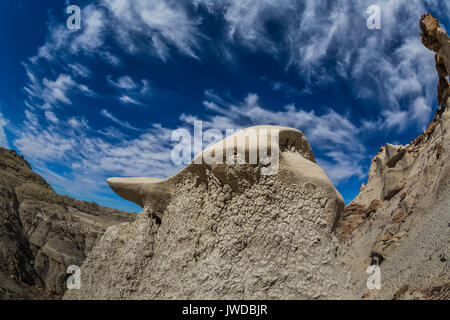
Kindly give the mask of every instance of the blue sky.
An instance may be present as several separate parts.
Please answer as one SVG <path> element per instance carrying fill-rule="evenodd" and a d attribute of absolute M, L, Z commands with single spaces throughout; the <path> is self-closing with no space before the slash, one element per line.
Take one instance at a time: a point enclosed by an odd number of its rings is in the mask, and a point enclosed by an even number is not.
<path fill-rule="evenodd" d="M 0 3 L 0 145 L 17 150 L 59 193 L 121 209 L 139 211 L 137 206 L 115 195 L 106 184 L 106 178 L 112 176 L 136 176 L 167 177 L 179 170 L 170 160 L 172 130 L 179 128 L 193 130 L 193 120 L 202 120 L 204 128 L 235 129 L 260 124 L 273 124 L 298 128 L 305 133 L 320 164 L 348 203 L 358 193 L 361 183 L 365 182 L 372 157 L 385 142 L 406 144 L 418 135 L 429 122 L 436 108 L 436 76 L 433 54 L 420 44 L 419 18 L 422 13 L 431 12 L 446 29 L 450 20 L 450 7 L 447 1 L 391 0 L 382 1 L 260 0 L 176 0 L 18 1 L 7 0 Z M 70 4 L 81 6 L 81 30 L 67 30 L 65 9 Z M 381 30 L 370 30 L 366 27 L 367 7 L 378 4 L 381 9 Z"/>

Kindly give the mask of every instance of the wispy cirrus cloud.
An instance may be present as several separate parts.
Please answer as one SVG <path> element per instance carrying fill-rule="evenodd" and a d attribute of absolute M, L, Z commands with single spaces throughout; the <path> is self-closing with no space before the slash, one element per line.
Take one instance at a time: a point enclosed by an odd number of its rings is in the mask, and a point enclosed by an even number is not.
<path fill-rule="evenodd" d="M 74 129 L 79 130 L 83 130 L 88 128 L 88 120 L 83 117 L 70 117 L 72 118 L 68 119 L 67 124 Z"/>
<path fill-rule="evenodd" d="M 330 178 L 335 184 L 339 184 L 340 182 L 345 181 L 352 177 L 356 177 L 360 179 L 364 178 L 366 174 L 361 166 L 361 162 L 367 158 L 360 153 L 356 152 L 350 153 L 347 151 L 341 151 L 337 149 L 336 150 L 325 153 L 327 158 L 321 158 L 317 159 L 318 164 L 323 168 Z"/>
<path fill-rule="evenodd" d="M 382 15 L 382 30 L 365 29 L 366 9 L 373 1 L 289 0 L 96 0 L 83 7 L 83 28 L 73 33 L 60 22 L 50 21 L 47 40 L 24 65 L 28 76 L 24 89 L 27 95 L 25 117 L 21 130 L 17 130 L 12 144 L 40 167 L 52 182 L 71 192 L 81 194 L 91 182 L 93 192 L 105 189 L 104 179 L 110 174 L 127 176 L 138 175 L 165 177 L 177 169 L 170 161 L 170 129 L 156 124 L 147 129 L 133 126 L 135 120 L 120 118 L 115 110 L 97 108 L 117 101 L 125 105 L 143 105 L 152 92 L 150 81 L 131 73 L 123 76 L 130 56 L 167 64 L 180 55 L 188 61 L 210 60 L 218 64 L 211 52 L 228 59 L 219 63 L 239 64 L 238 54 L 250 51 L 265 54 L 279 62 L 281 70 L 295 71 L 306 87 L 298 88 L 285 82 L 265 79 L 273 90 L 289 98 L 313 95 L 316 88 L 325 88 L 336 81 L 348 82 L 355 100 L 368 102 L 375 107 L 369 118 L 354 120 L 333 106 L 321 112 L 311 110 L 300 103 L 274 106 L 265 105 L 264 96 L 253 93 L 239 99 L 210 90 L 205 92 L 203 104 L 209 115 L 194 111 L 175 115 L 187 127 L 196 119 L 203 120 L 205 128 L 236 129 L 257 124 L 272 124 L 294 127 L 303 131 L 319 156 L 318 161 L 336 184 L 354 176 L 360 178 L 366 151 L 361 135 L 381 130 L 402 132 L 413 126 L 423 127 L 428 121 L 435 96 L 436 78 L 433 55 L 419 43 L 418 17 L 429 8 L 450 19 L 450 8 L 447 2 L 435 0 L 417 0 L 379 1 Z M 74 98 L 82 95 L 99 99 L 88 112 L 69 113 L 67 106 L 77 105 Z M 109 68 L 120 70 L 122 76 L 114 77 L 102 73 L 94 80 L 102 60 Z M 111 97 L 98 91 L 98 81 L 115 89 L 113 101 L 99 100 Z M 67 167 L 63 174 L 52 174 L 48 167 L 54 163 Z M 0 144 L 7 143 L 3 128 L 6 122 L 0 116 Z M 209 23 L 217 23 L 215 36 L 207 38 Z M 99 113 L 104 121 L 98 122 Z"/>
<path fill-rule="evenodd" d="M 226 26 L 225 39 L 231 44 L 240 45 L 254 51 L 265 52 L 279 59 L 288 54 L 287 68 L 294 67 L 307 84 L 306 93 L 310 93 L 317 87 L 325 87 L 334 82 L 343 80 L 354 83 L 354 95 L 361 99 L 374 102 L 378 106 L 379 122 L 385 122 L 384 126 L 401 132 L 413 123 L 405 124 L 395 120 L 400 118 L 403 112 L 418 112 L 412 118 L 416 125 L 423 126 L 422 117 L 429 118 L 430 114 L 423 108 L 410 108 L 409 101 L 418 101 L 422 99 L 428 102 L 435 101 L 436 74 L 428 71 L 434 68 L 433 56 L 418 40 L 420 15 L 432 9 L 445 21 L 450 19 L 450 5 L 446 2 L 435 0 L 407 0 L 374 2 L 370 0 L 356 1 L 339 0 L 335 1 L 320 0 L 310 0 L 299 2 L 295 0 L 278 1 L 274 0 L 251 1 L 229 0 L 194 0 L 195 5 L 207 8 L 211 14 L 222 16 Z M 374 4 L 381 6 L 381 30 L 370 30 L 366 28 L 367 8 Z M 297 92 L 280 82 L 273 82 L 274 89 L 293 93 Z"/>
<path fill-rule="evenodd" d="M 105 11 L 100 9 L 97 4 L 93 3 L 88 5 L 83 8 L 83 27 L 81 32 L 74 32 L 66 28 L 65 24 L 53 22 L 49 26 L 49 33 L 46 41 L 38 50 L 37 54 L 29 59 L 34 64 L 39 64 L 39 59 L 44 59 L 48 61 L 65 61 L 71 56 L 78 54 L 96 56 L 102 56 L 104 52 L 108 52 L 107 47 L 103 48 L 105 37 L 106 27 L 104 23 L 106 19 L 106 15 Z"/>
<path fill-rule="evenodd" d="M 142 105 L 144 104 L 138 100 L 141 98 L 147 98 L 151 93 L 150 81 L 146 79 L 142 79 L 141 81 L 137 81 L 129 76 L 124 76 L 120 77 L 115 81 L 111 76 L 107 76 L 107 80 L 110 85 L 116 88 L 119 92 L 119 101 L 124 104 L 129 104 Z"/>
<path fill-rule="evenodd" d="M 85 66 L 79 63 L 75 63 L 73 64 L 68 64 L 69 69 L 73 72 L 75 76 L 88 77 L 90 77 L 92 74 L 91 70 Z"/>
<path fill-rule="evenodd" d="M 198 27 L 200 20 L 188 14 L 188 2 L 168 0 L 170 1 L 156 0 L 149 1 L 143 0 L 104 0 L 100 2 L 102 6 L 106 8 L 114 21 L 120 24 L 121 28 L 117 28 L 117 37 L 122 46 L 129 52 L 134 53 L 141 53 L 148 50 L 163 60 L 167 60 L 169 56 L 169 47 L 173 46 L 181 53 L 192 57 L 197 58 L 195 51 L 198 46 L 198 38 L 200 34 Z M 140 40 L 145 40 L 137 42 L 132 39 L 136 39 L 136 35 L 140 36 Z"/>
<path fill-rule="evenodd" d="M 46 77 L 40 78 L 28 65 L 24 65 L 27 71 L 29 82 L 24 88 L 28 96 L 29 103 L 36 105 L 45 110 L 49 110 L 60 104 L 67 105 L 73 104 L 69 96 L 71 93 L 77 93 L 90 96 L 94 95 L 93 91 L 83 84 L 77 82 L 69 74 L 60 74 L 53 80 L 49 79 Z"/>
<path fill-rule="evenodd" d="M 308 86 L 300 91 L 282 82 L 276 81 L 272 84 L 273 89 L 285 92 L 288 96 L 312 93 L 315 87 L 325 87 L 334 81 L 343 80 L 357 83 L 353 88 L 355 97 L 372 102 L 378 106 L 379 119 L 366 120 L 385 122 L 385 126 L 401 132 L 407 127 L 387 117 L 393 114 L 398 118 L 404 111 L 419 112 L 417 108 L 409 108 L 409 100 L 423 99 L 428 102 L 435 100 L 436 74 L 425 71 L 434 68 L 432 54 L 422 46 L 417 36 L 419 32 L 418 17 L 431 8 L 446 18 L 450 18 L 448 3 L 436 0 L 406 0 L 377 2 L 381 9 L 382 30 L 370 30 L 366 28 L 367 8 L 374 4 L 371 0 L 351 1 L 308 0 L 301 3 L 295 0 L 278 1 L 274 0 L 251 1 L 227 0 L 164 1 L 160 0 L 97 0 L 83 8 L 83 29 L 75 33 L 58 24 L 51 24 L 49 37 L 46 42 L 30 60 L 36 63 L 40 58 L 53 61 L 79 55 L 97 56 L 106 60 L 116 60 L 113 64 L 118 65 L 120 60 L 104 40 L 109 37 L 119 44 L 123 52 L 139 55 L 153 55 L 166 62 L 170 57 L 170 48 L 195 59 L 201 59 L 204 47 L 212 44 L 202 31 L 202 25 L 204 9 L 223 23 L 223 35 L 214 41 L 231 52 L 226 56 L 233 56 L 233 47 L 244 47 L 251 50 L 264 52 L 277 58 L 287 57 L 286 68 L 296 68 Z M 136 97 L 123 93 L 118 100 L 125 104 L 142 104 Z M 420 115 L 412 117 L 416 125 L 423 126 L 420 116 L 427 116 L 422 107 Z M 125 78 L 116 80 L 117 85 L 134 85 Z"/>
<path fill-rule="evenodd" d="M 99 193 L 110 193 L 109 188 L 106 183 L 106 179 L 111 176 L 146 176 L 165 177 L 176 172 L 177 168 L 170 160 L 171 145 L 170 140 L 171 131 L 155 124 L 145 132 L 134 138 L 125 138 L 121 136 L 119 141 L 110 142 L 97 136 L 87 133 L 91 130 L 87 128 L 80 130 L 67 130 L 62 126 L 41 127 L 38 131 L 22 132 L 14 142 L 14 146 L 28 159 L 32 162 L 37 171 L 43 175 L 51 185 L 70 194 L 81 197 L 98 199 Z M 55 173 L 48 167 L 53 164 L 65 168 L 63 175 Z"/>
<path fill-rule="evenodd" d="M 119 101 L 123 103 L 124 104 L 129 104 L 142 105 L 142 103 L 127 95 L 123 95 L 119 97 Z"/>
<path fill-rule="evenodd" d="M 129 90 L 136 89 L 137 87 L 137 85 L 133 79 L 129 76 L 124 76 L 117 79 L 117 81 L 113 80 L 114 79 L 110 76 L 108 76 L 107 79 L 108 82 L 113 86 L 117 88 Z"/>
<path fill-rule="evenodd" d="M 62 59 L 66 60 L 68 56 L 81 54 L 99 57 L 106 62 L 116 66 L 121 63 L 120 59 L 105 43 L 106 38 L 111 36 L 118 42 L 125 52 L 133 54 L 151 54 L 165 61 L 169 58 L 170 47 L 176 48 L 179 52 L 190 57 L 198 58 L 195 52 L 198 48 L 198 38 L 200 34 L 198 27 L 200 20 L 188 14 L 188 3 L 183 1 L 163 0 L 97 0 L 82 8 L 83 16 L 83 28 L 78 32 L 69 31 L 63 24 L 51 24 L 48 38 L 45 44 L 40 47 L 36 56 L 32 57 L 31 61 L 35 63 L 40 59 L 45 59 L 51 61 Z"/>
<path fill-rule="evenodd" d="M 3 116 L 1 112 L 0 113 L 0 147 L 7 148 L 9 148 L 9 145 L 4 128 L 7 124 L 7 122 L 6 120 Z"/>
<path fill-rule="evenodd" d="M 109 176 L 138 176 L 147 175 L 159 177 L 163 177 L 168 174 L 175 173 L 178 168 L 170 161 L 171 144 L 170 137 L 171 131 L 159 125 L 153 125 L 144 131 L 137 129 L 139 135 L 131 137 L 126 135 L 116 128 L 109 127 L 99 130 L 92 129 L 85 117 L 70 117 L 67 121 L 57 120 L 48 125 L 40 112 L 26 110 L 26 117 L 22 126 L 14 129 L 12 145 L 33 164 L 33 168 L 45 177 L 49 183 L 59 191 L 78 197 L 99 200 L 105 203 L 114 203 L 114 206 L 120 206 L 109 196 L 102 196 L 111 193 L 106 181 Z M 105 110 L 104 116 L 111 116 L 125 126 L 128 126 Z M 62 169 L 63 174 L 52 170 L 55 165 Z"/>
<path fill-rule="evenodd" d="M 15 147 L 27 157 L 31 160 L 35 160 L 38 164 L 44 161 L 48 161 L 57 162 L 63 160 L 63 159 L 67 153 L 75 148 L 75 139 L 66 136 L 58 132 L 53 131 L 52 129 L 42 130 L 39 128 L 34 128 L 26 132 L 21 133 L 17 139 L 14 142 Z"/>
<path fill-rule="evenodd" d="M 114 116 L 113 117 L 112 113 L 105 109 L 102 109 L 100 113 L 101 115 L 115 123 L 125 128 L 137 131 L 142 131 L 142 130 L 138 128 L 133 126 L 128 122 L 120 120 Z"/>
<path fill-rule="evenodd" d="M 46 119 L 51 122 L 55 124 L 59 121 L 55 114 L 51 111 L 46 110 L 44 114 Z"/>
<path fill-rule="evenodd" d="M 311 90 L 308 88 L 299 89 L 292 86 L 285 82 L 279 81 L 275 81 L 271 80 L 264 76 L 261 79 L 269 84 L 271 88 L 275 91 L 277 91 L 281 92 L 287 97 L 304 96 L 308 94 L 311 94 Z"/>

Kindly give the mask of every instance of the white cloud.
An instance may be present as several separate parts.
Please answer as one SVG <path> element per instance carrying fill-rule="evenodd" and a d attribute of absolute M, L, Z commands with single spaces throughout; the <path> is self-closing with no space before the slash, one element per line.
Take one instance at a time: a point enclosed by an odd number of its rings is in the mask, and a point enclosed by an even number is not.
<path fill-rule="evenodd" d="M 45 44 L 40 47 L 36 56 L 30 59 L 33 63 L 38 63 L 38 59 L 42 58 L 51 61 L 58 59 L 68 60 L 71 55 L 83 54 L 92 56 L 97 55 L 109 64 L 116 66 L 121 63 L 120 58 L 109 49 L 105 43 L 106 37 L 112 36 L 118 42 L 125 52 L 151 54 L 165 60 L 169 59 L 169 48 L 174 47 L 182 54 L 197 58 L 195 51 L 198 47 L 197 40 L 200 33 L 197 27 L 199 23 L 198 19 L 190 16 L 183 1 L 165 0 L 98 0 L 82 8 L 83 17 L 81 30 L 74 32 L 66 28 L 64 24 L 51 24 L 49 35 Z"/>
<path fill-rule="evenodd" d="M 190 17 L 185 9 L 185 4 L 183 1 L 161 0 L 104 0 L 100 3 L 107 9 L 114 19 L 114 24 L 120 26 L 116 29 L 118 39 L 122 45 L 127 51 L 132 53 L 149 51 L 166 61 L 169 56 L 169 47 L 172 46 L 178 49 L 183 54 L 196 58 L 195 50 L 197 47 L 197 37 L 199 33 L 197 28 L 198 22 L 196 18 Z M 141 37 L 141 41 L 135 41 L 136 37 L 132 37 L 129 35 L 137 35 Z"/>
<path fill-rule="evenodd" d="M 288 65 L 297 68 L 300 76 L 308 83 L 305 93 L 317 86 L 322 87 L 336 80 L 352 81 L 355 97 L 373 100 L 379 107 L 378 112 L 389 110 L 404 111 L 409 108 L 407 101 L 413 101 L 422 96 L 426 96 L 427 101 L 434 101 L 437 78 L 434 68 L 433 54 L 422 45 L 418 37 L 420 15 L 432 9 L 443 21 L 450 18 L 449 5 L 437 0 L 405 0 L 376 2 L 381 8 L 381 30 L 369 30 L 366 26 L 366 9 L 375 3 L 371 0 L 354 1 L 340 0 L 333 1 L 319 0 L 308 0 L 300 2 L 296 0 L 263 0 L 259 1 L 243 0 L 194 0 L 195 5 L 204 6 L 213 14 L 223 17 L 226 23 L 228 40 L 230 44 L 242 45 L 252 50 L 264 51 L 278 58 L 288 52 L 289 60 Z M 283 83 L 273 83 L 275 90 L 283 90 Z M 414 118 L 415 124 L 422 125 L 418 118 Z M 392 121 L 387 120 L 386 126 L 392 126 Z M 268 24 L 274 32 L 269 32 Z"/>
<path fill-rule="evenodd" d="M 171 144 L 171 131 L 158 125 L 154 125 L 143 133 L 133 138 L 128 138 L 115 128 L 109 127 L 99 131 L 100 135 L 93 135 L 93 130 L 89 128 L 87 121 L 84 117 L 71 117 L 67 122 L 59 121 L 49 126 L 42 124 L 38 113 L 26 110 L 26 120 L 22 125 L 22 129 L 17 129 L 14 133 L 17 137 L 12 144 L 16 147 L 52 185 L 56 185 L 61 191 L 68 192 L 78 197 L 100 198 L 98 192 L 105 193 L 110 192 L 105 179 L 111 175 L 118 176 L 152 176 L 161 177 L 175 173 L 177 169 L 170 160 Z M 64 174 L 56 174 L 48 168 L 54 164 L 65 167 Z M 114 119 L 126 126 L 126 122 L 120 121 L 105 110 L 102 114 L 110 119 Z M 110 142 L 102 137 L 115 139 Z M 47 112 L 46 116 L 52 118 L 51 114 Z"/>
<path fill-rule="evenodd" d="M 56 116 L 53 112 L 49 111 L 45 111 L 45 118 L 49 121 L 55 124 L 58 123 L 58 120 Z"/>
<path fill-rule="evenodd" d="M 75 139 L 62 136 L 61 134 L 46 130 L 38 131 L 31 130 L 27 132 L 22 132 L 19 138 L 14 141 L 14 144 L 20 152 L 30 159 L 44 160 L 49 161 L 57 161 L 62 159 L 68 151 L 73 150 L 75 146 Z"/>
<path fill-rule="evenodd" d="M 96 50 L 104 44 L 104 39 L 103 34 L 105 27 L 105 21 L 107 21 L 107 17 L 103 11 L 99 10 L 95 5 L 89 5 L 83 8 L 82 32 L 70 42 L 70 47 L 74 53 L 79 51 L 92 52 Z"/>
<path fill-rule="evenodd" d="M 130 76 L 124 76 L 117 79 L 117 81 L 114 81 L 111 76 L 108 76 L 107 79 L 109 83 L 115 87 L 128 90 L 134 89 L 138 86 Z"/>
<path fill-rule="evenodd" d="M 92 73 L 87 67 L 82 65 L 78 63 L 73 63 L 75 64 L 68 64 L 68 66 L 72 71 L 74 75 L 74 76 L 89 77 L 93 74 Z"/>
<path fill-rule="evenodd" d="M 7 122 L 4 118 L 1 112 L 0 114 L 0 147 L 7 148 L 9 148 L 9 144 L 6 136 L 4 128 L 7 124 Z"/>
<path fill-rule="evenodd" d="M 420 97 L 416 99 L 412 105 L 412 108 L 410 108 L 410 112 L 412 115 L 413 119 L 415 119 L 421 126 L 425 126 L 426 125 L 428 121 L 427 120 L 429 117 L 432 111 L 430 105 L 431 105 L 430 101 L 426 101 L 425 97 Z"/>
<path fill-rule="evenodd" d="M 95 93 L 85 85 L 83 84 L 79 84 L 78 86 L 78 90 L 82 93 L 87 96 L 91 96 L 95 95 Z"/>
<path fill-rule="evenodd" d="M 143 104 L 139 102 L 127 95 L 123 95 L 119 97 L 119 99 L 122 103 L 127 104 L 132 104 L 141 105 Z"/>
<path fill-rule="evenodd" d="M 112 76 L 107 76 L 107 80 L 110 85 L 114 87 L 119 91 L 120 95 L 118 98 L 121 103 L 126 104 L 132 104 L 141 105 L 143 104 L 136 99 L 143 98 L 148 97 L 151 92 L 150 81 L 146 79 L 139 81 L 135 80 L 129 76 L 124 76 L 120 77 L 116 80 L 113 79 Z"/>
<path fill-rule="evenodd" d="M 111 65 L 115 66 L 119 66 L 121 63 L 121 59 L 115 55 L 110 52 L 106 51 L 100 51 L 99 55 L 100 55 L 105 62 Z"/>
<path fill-rule="evenodd" d="M 59 24 L 50 24 L 48 38 L 45 44 L 40 47 L 36 56 L 30 60 L 37 64 L 40 57 L 48 60 L 52 60 L 64 58 L 70 55 L 81 53 L 88 54 L 95 54 L 97 50 L 101 52 L 105 50 L 100 50 L 104 43 L 104 37 L 105 27 L 104 23 L 107 19 L 103 11 L 95 3 L 82 8 L 82 26 L 81 31 L 74 32 L 68 29 L 63 23 Z"/>
<path fill-rule="evenodd" d="M 343 181 L 344 181 L 351 177 L 355 176 L 360 179 L 365 178 L 365 172 L 364 174 L 360 163 L 364 158 L 363 156 L 357 153 L 346 153 L 339 151 L 332 151 L 334 152 L 329 152 L 325 155 L 332 161 L 319 159 L 317 161 L 320 166 L 325 170 L 332 181 L 336 185 Z"/>
<path fill-rule="evenodd" d="M 147 132 L 133 139 L 123 140 L 119 142 L 110 143 L 98 137 L 91 137 L 81 132 L 68 132 L 55 128 L 50 128 L 34 133 L 23 133 L 14 143 L 18 150 L 28 159 L 32 160 L 38 169 L 51 184 L 56 184 L 62 189 L 78 196 L 93 195 L 98 195 L 97 191 L 108 192 L 106 178 L 113 176 L 146 176 L 165 177 L 176 172 L 177 168 L 173 165 L 170 159 L 170 130 L 155 126 Z M 67 169 L 64 175 L 57 175 L 48 169 L 47 163 L 57 163 Z"/>
<path fill-rule="evenodd" d="M 87 129 L 88 127 L 88 121 L 84 118 L 79 118 L 71 117 L 67 122 L 68 125 L 74 129 Z"/>
<path fill-rule="evenodd" d="M 37 97 L 41 99 L 45 102 L 49 104 L 55 104 L 59 102 L 66 104 L 71 104 L 70 100 L 67 96 L 68 91 L 75 86 L 75 83 L 71 77 L 64 74 L 60 74 L 54 81 L 46 79 L 48 78 L 43 78 L 42 85 L 35 83 L 35 87 L 26 87 L 27 92 L 32 96 Z"/>
<path fill-rule="evenodd" d="M 273 90 L 283 92 L 285 96 L 290 97 L 299 96 L 303 96 L 311 93 L 310 89 L 308 88 L 301 89 L 301 90 L 290 85 L 284 82 L 271 80 L 264 76 L 261 79 L 269 84 Z"/>
<path fill-rule="evenodd" d="M 129 76 L 124 76 L 120 77 L 116 80 L 114 80 L 111 76 L 107 76 L 107 80 L 109 84 L 118 89 L 123 89 L 121 90 L 132 92 L 136 94 L 143 95 L 145 95 L 149 93 L 151 89 L 150 86 L 150 81 L 146 79 L 142 79 L 141 81 L 137 81 L 132 78 Z"/>
<path fill-rule="evenodd" d="M 29 110 L 25 110 L 25 114 L 26 120 L 25 125 L 30 129 L 33 131 L 37 129 L 39 127 L 39 123 L 38 116 L 34 113 Z"/>
<path fill-rule="evenodd" d="M 151 91 L 150 82 L 151 81 L 144 79 L 141 81 L 142 85 L 140 89 L 140 94 L 142 95 L 146 95 L 150 93 Z"/>
<path fill-rule="evenodd" d="M 409 116 L 407 111 L 396 110 L 390 111 L 392 110 L 386 110 L 382 113 L 385 119 L 384 126 L 390 129 L 395 127 L 399 129 L 401 131 L 405 128 L 407 127 Z"/>
<path fill-rule="evenodd" d="M 370 131 L 389 130 L 394 130 L 398 132 L 401 132 L 412 125 L 417 124 L 422 131 L 428 122 L 432 111 L 431 104 L 432 106 L 431 98 L 427 98 L 422 96 L 419 96 L 410 104 L 406 110 L 403 110 L 398 107 L 383 110 L 377 120 L 372 121 L 363 119 L 361 120 L 363 129 Z"/>
<path fill-rule="evenodd" d="M 116 139 L 120 140 L 124 138 L 124 134 L 119 130 L 116 128 L 112 127 L 108 127 L 108 128 L 100 130 L 98 132 L 103 135 L 109 138 Z"/>
<path fill-rule="evenodd" d="M 141 131 L 140 129 L 133 126 L 128 122 L 120 120 L 114 116 L 108 111 L 105 109 L 104 109 L 100 111 L 101 115 L 109 119 L 115 123 L 125 128 L 130 129 L 137 131 Z"/>
<path fill-rule="evenodd" d="M 97 0 L 83 8 L 83 28 L 78 32 L 70 32 L 64 25 L 52 24 L 47 42 L 40 48 L 37 56 L 30 59 L 36 63 L 39 58 L 68 60 L 79 54 L 97 56 L 114 65 L 121 64 L 120 58 L 106 44 L 106 38 L 115 40 L 125 52 L 133 54 L 153 54 L 165 61 L 170 57 L 170 48 L 175 48 L 181 53 L 194 58 L 201 57 L 201 45 L 216 45 L 229 51 L 227 55 L 232 56 L 233 46 L 241 46 L 268 53 L 279 59 L 287 56 L 287 67 L 292 66 L 298 69 L 299 75 L 306 81 L 307 87 L 298 90 L 282 82 L 272 82 L 273 89 L 285 92 L 287 96 L 311 93 L 315 86 L 323 87 L 337 79 L 355 83 L 353 87 L 355 97 L 371 100 L 379 106 L 377 111 L 382 117 L 386 110 L 404 111 L 409 108 L 408 101 L 413 101 L 423 96 L 429 101 L 435 101 L 436 74 L 428 71 L 433 69 L 434 62 L 432 53 L 422 46 L 418 38 L 420 14 L 432 9 L 442 18 L 450 18 L 449 5 L 437 0 L 410 0 L 384 1 L 376 3 L 381 7 L 381 30 L 370 30 L 366 28 L 367 8 L 374 4 L 372 0 L 352 1 L 307 0 L 302 2 L 295 0 L 202 0 L 186 1 L 164 0 Z M 199 14 L 201 5 L 217 20 L 223 19 L 225 31 L 223 37 L 210 42 L 201 31 L 202 18 Z M 139 104 L 139 100 L 127 93 L 118 98 L 123 103 Z M 133 86 L 128 77 L 114 82 L 124 89 Z M 422 124 L 418 118 L 413 118 L 417 125 Z M 67 103 L 61 91 L 60 98 Z M 81 92 L 88 87 L 80 87 Z M 144 86 L 141 94 L 146 91 Z"/>
<path fill-rule="evenodd" d="M 319 116 L 313 111 L 305 111 L 292 104 L 285 106 L 284 111 L 273 111 L 260 106 L 258 94 L 248 94 L 244 100 L 240 102 L 230 101 L 218 96 L 213 92 L 208 90 L 204 93 L 209 100 L 204 102 L 204 105 L 222 115 L 220 116 L 212 116 L 207 123 L 208 126 L 224 129 L 228 125 L 233 124 L 232 127 L 243 127 L 258 124 L 272 124 L 298 128 L 304 132 L 312 143 L 316 142 L 320 144 L 327 141 L 336 145 L 347 145 L 349 140 L 355 143 L 352 147 L 359 151 L 363 150 L 362 144 L 358 142 L 357 136 L 359 129 L 347 118 L 338 114 L 332 110 L 328 110 L 325 114 Z M 186 114 L 183 118 L 187 119 Z"/>

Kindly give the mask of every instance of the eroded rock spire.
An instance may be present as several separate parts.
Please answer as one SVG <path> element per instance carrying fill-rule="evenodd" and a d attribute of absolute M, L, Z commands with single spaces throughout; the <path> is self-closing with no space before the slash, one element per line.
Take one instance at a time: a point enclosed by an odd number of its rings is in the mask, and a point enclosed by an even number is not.
<path fill-rule="evenodd" d="M 424 45 L 429 49 L 435 52 L 435 63 L 439 78 L 438 87 L 438 105 L 445 109 L 449 103 L 448 100 L 450 96 L 450 87 L 446 77 L 449 76 L 450 68 L 450 39 L 442 27 L 440 27 L 438 20 L 428 13 L 421 16 L 420 27 L 422 31 L 421 38 Z"/>

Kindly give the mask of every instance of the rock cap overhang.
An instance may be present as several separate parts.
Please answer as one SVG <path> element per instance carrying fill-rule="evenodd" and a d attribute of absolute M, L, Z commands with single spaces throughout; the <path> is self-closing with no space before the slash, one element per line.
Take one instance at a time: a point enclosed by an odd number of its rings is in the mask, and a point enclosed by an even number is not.
<path fill-rule="evenodd" d="M 253 164 L 229 164 L 225 162 L 217 164 L 208 164 L 203 161 L 199 161 L 205 154 L 209 154 L 218 148 L 223 148 L 224 157 L 230 151 L 234 153 L 240 148 L 245 150 L 247 160 L 250 152 L 258 152 L 259 144 L 255 139 L 242 139 L 252 133 L 259 135 L 263 129 L 267 132 L 267 146 L 272 154 L 272 147 L 271 135 L 276 131 L 280 140 L 276 146 L 279 156 L 279 164 L 280 170 L 277 174 L 284 175 L 286 180 L 290 180 L 296 176 L 304 177 L 315 180 L 323 180 L 323 185 L 332 185 L 325 173 L 316 163 L 315 158 L 310 145 L 303 133 L 299 130 L 293 128 L 278 126 L 261 125 L 243 129 L 216 143 L 206 148 L 200 153 L 184 168 L 174 175 L 165 179 L 160 179 L 147 177 L 121 178 L 115 177 L 107 179 L 108 184 L 118 195 L 143 207 L 148 206 L 158 211 L 166 206 L 170 199 L 173 187 L 181 178 L 187 174 L 193 173 L 198 175 L 200 180 L 204 175 L 204 171 L 207 167 L 220 177 L 223 182 L 232 185 L 236 184 L 236 180 L 242 179 L 253 180 L 258 179 L 259 174 L 247 171 L 250 167 L 261 166 L 261 163 Z M 226 171 L 231 166 L 235 171 L 233 175 Z M 338 193 L 333 186 L 332 193 Z"/>

